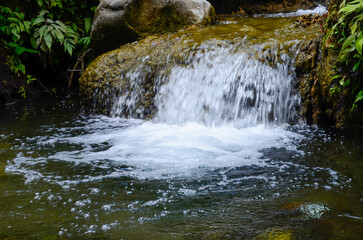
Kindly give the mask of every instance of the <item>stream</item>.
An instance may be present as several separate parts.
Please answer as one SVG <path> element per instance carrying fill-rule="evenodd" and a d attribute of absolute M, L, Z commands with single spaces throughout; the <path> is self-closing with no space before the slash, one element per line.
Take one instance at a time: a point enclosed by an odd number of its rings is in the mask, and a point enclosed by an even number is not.
<path fill-rule="evenodd" d="M 293 24 L 297 18 L 292 15 L 278 15 L 220 21 L 220 26 L 212 26 L 214 34 L 223 35 L 223 30 L 233 34 L 219 41 L 205 40 L 187 56 L 188 64 L 175 65 L 167 75 L 160 78 L 155 87 L 157 93 L 154 100 L 157 112 L 151 120 L 143 120 L 123 117 L 124 108 L 135 109 L 138 98 L 134 93 L 125 96 L 118 94 L 114 99 L 110 116 L 84 114 L 80 105 L 73 103 L 43 103 L 19 108 L 10 106 L 0 115 L 0 239 L 255 239 L 360 239 L 363 235 L 363 167 L 362 163 L 363 129 L 323 129 L 306 125 L 299 115 L 300 97 L 295 88 L 294 61 L 302 42 L 316 36 L 319 28 L 300 31 Z M 186 37 L 185 41 L 192 41 L 193 37 L 206 34 L 203 29 L 196 29 L 194 36 Z M 136 71 L 130 73 L 136 85 L 139 76 Z M 283 44 L 275 39 L 282 34 Z M 248 32 L 242 37 L 235 38 L 242 32 Z M 263 38 L 258 37 L 265 31 Z M 268 21 L 272 26 L 265 26 Z"/>

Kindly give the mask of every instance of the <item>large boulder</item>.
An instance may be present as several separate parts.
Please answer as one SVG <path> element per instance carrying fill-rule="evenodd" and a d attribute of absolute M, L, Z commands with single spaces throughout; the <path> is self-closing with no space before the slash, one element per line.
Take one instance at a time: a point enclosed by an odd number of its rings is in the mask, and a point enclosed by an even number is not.
<path fill-rule="evenodd" d="M 210 3 L 205 0 L 102 0 L 98 7 L 92 27 L 91 34 L 91 42 L 96 54 L 97 55 L 115 49 L 121 45 L 130 42 L 143 38 L 150 35 L 168 32 L 174 32 L 189 25 L 204 24 L 209 24 L 214 22 L 216 18 L 214 9 Z"/>

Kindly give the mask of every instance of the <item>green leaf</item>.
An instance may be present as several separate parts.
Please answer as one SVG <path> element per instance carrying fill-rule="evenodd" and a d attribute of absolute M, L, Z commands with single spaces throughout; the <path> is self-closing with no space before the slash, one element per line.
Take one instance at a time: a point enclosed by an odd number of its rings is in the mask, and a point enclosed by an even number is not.
<path fill-rule="evenodd" d="M 362 61 L 358 61 L 353 67 L 353 72 L 355 72 L 359 69 L 360 63 Z"/>
<path fill-rule="evenodd" d="M 10 22 L 14 22 L 17 23 L 21 21 L 17 18 L 13 17 L 10 17 L 6 19 Z"/>
<path fill-rule="evenodd" d="M 340 80 L 339 83 L 342 87 L 343 86 L 345 85 L 345 79 L 344 78 Z"/>
<path fill-rule="evenodd" d="M 342 78 L 342 76 L 340 75 L 336 75 L 332 77 L 332 80 L 340 78 Z"/>
<path fill-rule="evenodd" d="M 21 12 L 13 12 L 14 15 L 20 20 L 24 20 L 25 16 L 25 14 Z"/>
<path fill-rule="evenodd" d="M 28 21 L 25 21 L 23 22 L 25 30 L 28 34 L 30 34 L 31 24 L 32 23 Z"/>
<path fill-rule="evenodd" d="M 54 21 L 51 19 L 49 18 L 45 21 L 50 24 L 54 24 Z"/>
<path fill-rule="evenodd" d="M 90 44 L 90 37 L 85 37 L 81 39 L 80 39 L 78 43 L 78 44 L 83 45 L 86 47 Z"/>
<path fill-rule="evenodd" d="M 19 45 L 18 44 L 13 42 L 9 42 L 7 45 L 14 48 L 19 47 Z"/>
<path fill-rule="evenodd" d="M 20 64 L 17 66 L 18 70 L 20 70 L 24 75 L 26 72 L 25 65 L 24 64 Z"/>
<path fill-rule="evenodd" d="M 362 7 L 363 7 L 363 2 L 361 0 L 357 2 L 354 1 L 349 3 L 345 6 L 346 7 L 340 9 L 338 13 L 345 13 L 343 12 L 351 13 Z M 353 4 L 356 3 L 358 4 Z"/>
<path fill-rule="evenodd" d="M 363 90 L 359 90 L 361 91 L 356 95 L 356 98 L 354 104 L 357 103 L 357 102 L 362 100 L 363 98 Z"/>
<path fill-rule="evenodd" d="M 19 55 L 25 52 L 32 53 L 38 53 L 40 52 L 34 49 L 31 49 L 23 47 L 17 47 L 19 48 L 15 48 L 15 50 L 17 53 Z"/>
<path fill-rule="evenodd" d="M 363 55 L 362 52 L 363 39 L 363 35 L 361 32 L 357 39 L 355 43 L 355 45 L 356 49 L 360 55 Z"/>
<path fill-rule="evenodd" d="M 16 46 L 15 51 L 17 54 L 17 55 L 21 55 L 25 50 L 27 48 L 23 47 L 17 47 Z"/>
<path fill-rule="evenodd" d="M 357 35 L 358 34 L 353 34 L 349 36 L 343 44 L 341 50 L 340 54 L 338 55 L 341 55 L 344 51 L 350 44 L 354 42 Z"/>
<path fill-rule="evenodd" d="M 38 5 L 41 7 L 43 6 L 43 0 L 37 0 Z"/>
<path fill-rule="evenodd" d="M 19 25 L 21 32 L 24 32 L 25 30 L 24 24 L 21 22 L 19 22 Z"/>
<path fill-rule="evenodd" d="M 92 25 L 92 18 L 88 17 L 84 19 L 85 25 L 85 29 L 87 34 L 90 30 Z"/>
<path fill-rule="evenodd" d="M 66 26 L 64 23 L 58 20 L 56 20 L 55 23 L 59 25 L 62 29 L 66 30 L 67 27 Z"/>
<path fill-rule="evenodd" d="M 51 50 L 52 43 L 53 41 L 52 37 L 50 33 L 47 33 L 44 37 L 44 39 L 45 43 L 49 50 Z"/>
<path fill-rule="evenodd" d="M 64 40 L 64 36 L 62 32 L 58 29 L 55 29 L 54 32 L 57 38 L 61 44 L 62 44 Z"/>
<path fill-rule="evenodd" d="M 11 31 L 13 35 L 12 38 L 15 42 L 19 40 L 21 38 L 20 35 L 19 35 L 17 30 L 15 29 L 14 29 Z"/>
<path fill-rule="evenodd" d="M 51 50 L 47 48 L 46 44 L 42 43 L 40 45 L 40 49 L 44 52 L 48 52 Z"/>
<path fill-rule="evenodd" d="M 64 44 L 64 46 L 65 52 L 66 50 L 71 57 L 73 52 L 74 46 L 74 45 L 69 42 L 69 39 L 65 39 Z"/>
<path fill-rule="evenodd" d="M 43 25 L 39 30 L 39 36 L 42 40 L 44 38 L 46 27 L 47 29 L 47 25 Z"/>
<path fill-rule="evenodd" d="M 36 39 L 33 37 L 30 38 L 30 39 L 32 47 L 35 49 L 38 47 Z"/>
<path fill-rule="evenodd" d="M 41 23 L 45 22 L 45 20 L 43 16 L 40 16 L 36 18 L 33 22 L 33 26 L 37 25 Z"/>

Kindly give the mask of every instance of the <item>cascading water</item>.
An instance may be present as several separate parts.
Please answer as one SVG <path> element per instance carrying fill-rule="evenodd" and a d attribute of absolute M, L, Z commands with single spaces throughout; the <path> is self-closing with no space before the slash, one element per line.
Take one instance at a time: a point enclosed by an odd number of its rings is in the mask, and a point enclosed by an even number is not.
<path fill-rule="evenodd" d="M 232 47 L 204 46 L 193 54 L 190 65 L 183 67 L 178 66 L 172 69 L 170 75 L 161 87 L 156 96 L 156 105 L 158 110 L 155 121 L 171 124 L 181 124 L 194 121 L 209 126 L 231 126 L 239 128 L 261 124 L 268 125 L 272 123 L 279 125 L 295 119 L 299 102 L 299 94 L 293 89 L 295 77 L 294 72 L 294 56 L 289 56 L 292 52 L 297 53 L 298 44 L 293 44 L 291 49 L 277 57 L 279 48 L 270 49 L 270 57 L 263 53 L 257 59 L 245 52 L 246 47 L 242 43 L 237 51 Z M 257 51 L 260 49 L 250 45 L 248 51 Z M 267 61 L 262 63 L 261 59 Z"/>
<path fill-rule="evenodd" d="M 244 38 L 235 44 L 229 44 L 225 42 L 207 41 L 192 48 L 185 59 L 186 64 L 175 64 L 168 73 L 160 74 L 155 82 L 154 90 L 157 94 L 154 98 L 156 109 L 156 115 L 153 122 L 158 122 L 181 125 L 190 122 L 195 122 L 209 126 L 231 126 L 239 128 L 261 124 L 268 125 L 272 124 L 279 125 L 296 120 L 300 99 L 298 92 L 295 88 L 294 60 L 298 53 L 301 42 L 297 41 L 291 41 L 281 44 L 276 43 L 270 47 L 265 44 L 247 44 Z M 139 67 L 135 67 L 125 76 L 131 83 L 131 92 L 122 92 L 122 86 L 120 86 L 121 91 L 114 99 L 111 112 L 112 117 L 122 116 L 125 109 L 141 116 L 143 109 L 138 109 L 140 94 L 144 94 L 141 85 L 146 72 L 150 70 L 141 62 Z M 265 52 L 260 49 L 267 49 Z"/>
<path fill-rule="evenodd" d="M 138 42 L 99 58 L 102 63 L 93 76 L 102 75 L 87 88 L 93 97 L 90 105 L 109 110 L 111 117 L 73 114 L 65 108 L 43 111 L 37 115 L 27 114 L 16 123 L 12 120 L 7 127 L 0 127 L 0 136 L 5 143 L 0 142 L 0 238 L 57 238 L 82 239 L 86 238 L 165 239 L 252 239 L 267 229 L 278 227 L 283 237 L 293 233 L 311 240 L 313 228 L 327 211 L 334 224 L 342 217 L 357 222 L 362 214 L 359 186 L 347 176 L 360 176 L 359 168 L 349 169 L 351 156 L 361 157 L 359 145 L 350 144 L 346 149 L 341 143 L 345 138 L 334 137 L 302 125 L 287 125 L 297 122 L 300 98 L 295 85 L 294 63 L 302 44 L 317 35 L 317 29 L 297 29 L 292 18 L 243 18 L 223 21 L 219 25 L 188 30 L 177 34 Z M 339 159 L 350 159 L 344 170 L 329 159 L 338 153 L 343 154 Z M 344 190 L 350 198 L 342 198 L 343 204 L 337 200 Z M 358 227 L 351 230 L 358 236 L 360 232 Z M 2 165 L 1 157 L 6 159 L 6 165 Z"/>

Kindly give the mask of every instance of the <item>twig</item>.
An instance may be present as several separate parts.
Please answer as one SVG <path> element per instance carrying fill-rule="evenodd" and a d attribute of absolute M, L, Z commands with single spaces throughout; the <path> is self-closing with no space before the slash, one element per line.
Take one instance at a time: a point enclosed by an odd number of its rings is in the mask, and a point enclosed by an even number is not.
<path fill-rule="evenodd" d="M 77 70 L 79 63 L 82 63 L 82 70 L 80 71 L 81 73 L 84 69 L 84 58 L 86 55 L 90 50 L 89 48 L 88 50 L 84 50 L 80 56 L 79 56 L 77 61 L 72 70 L 67 70 L 72 73 L 71 74 L 69 78 L 68 85 L 67 93 L 67 97 L 70 97 L 70 93 L 72 82 L 72 80 L 74 76 L 74 72 L 79 72 L 79 70 Z"/>

